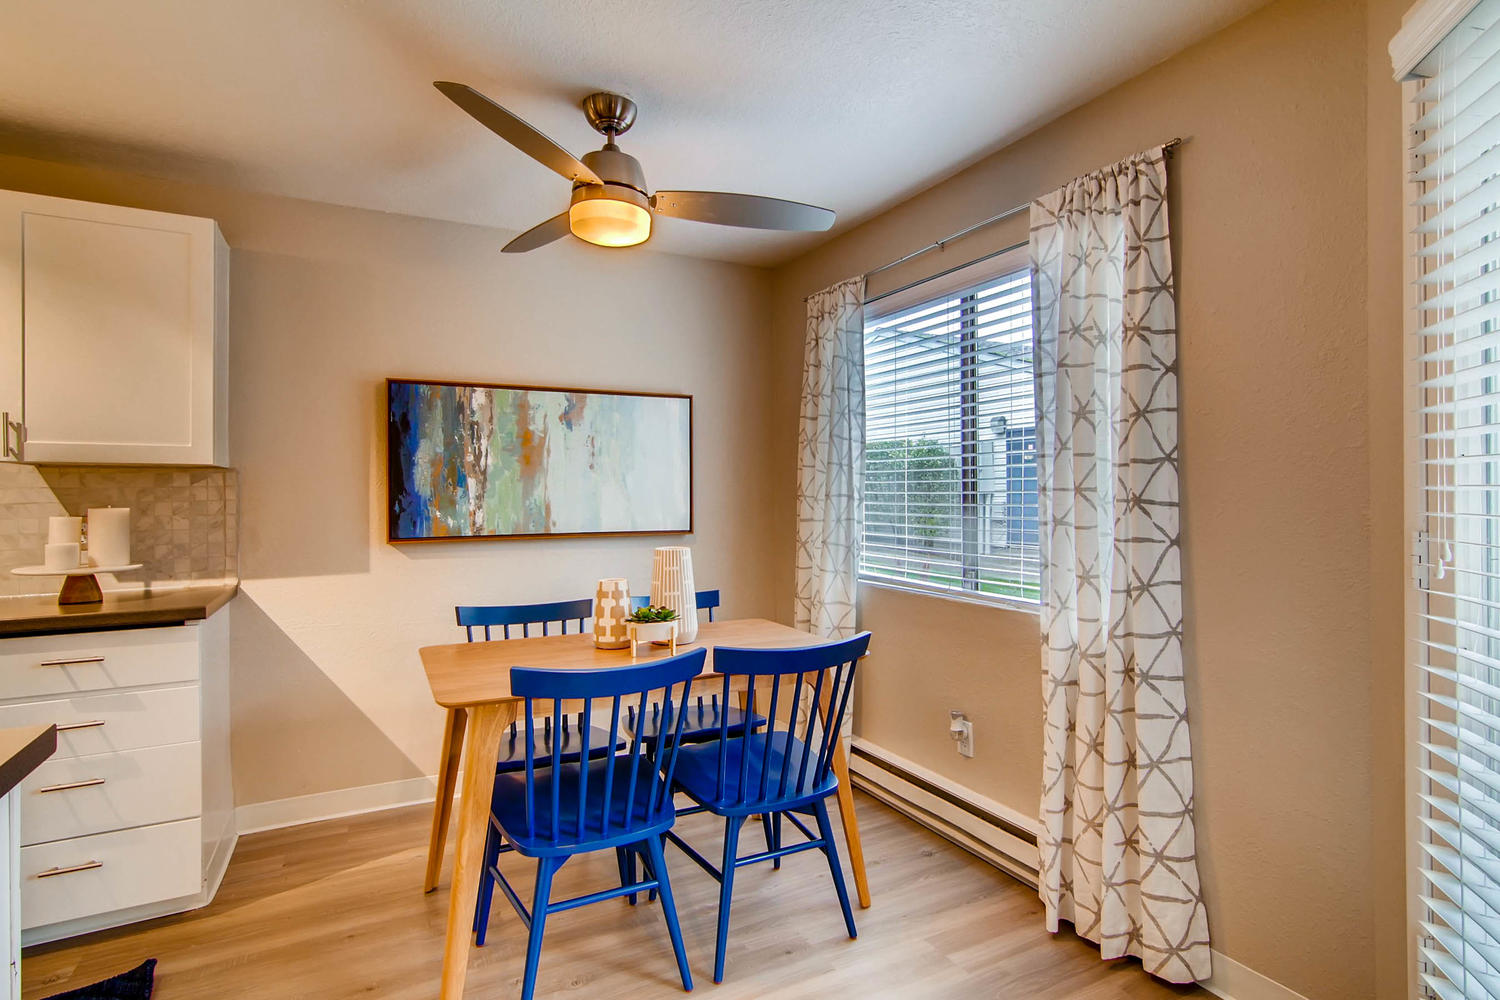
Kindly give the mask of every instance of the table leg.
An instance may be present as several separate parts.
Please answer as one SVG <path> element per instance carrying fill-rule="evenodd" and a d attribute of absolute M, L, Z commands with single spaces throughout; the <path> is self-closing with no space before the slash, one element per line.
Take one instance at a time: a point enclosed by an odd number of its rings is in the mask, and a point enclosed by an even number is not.
<path fill-rule="evenodd" d="M 516 717 L 516 705 L 491 703 L 476 706 L 468 711 L 463 777 L 459 804 L 457 838 L 445 946 L 440 1000 L 460 1000 L 463 994 L 472 939 L 472 926 L 495 773 L 502 734 Z"/>
<path fill-rule="evenodd" d="M 836 742 L 832 763 L 832 767 L 838 778 L 837 800 L 861 908 L 870 908 L 871 902 L 861 841 L 853 799 L 852 786 L 842 739 Z"/>
<path fill-rule="evenodd" d="M 462 749 L 467 715 L 463 708 L 455 708 L 447 711 L 441 748 L 433 820 L 424 888 L 425 893 L 437 889 L 441 874 L 447 833 L 451 818 L 452 806 Z"/>
<path fill-rule="evenodd" d="M 835 741 L 831 765 L 838 779 L 837 800 L 861 908 L 870 908 L 871 902 L 861 840 L 854 808 L 852 782 L 849 774 L 844 739 L 841 737 Z M 821 698 L 820 713 L 826 725 L 831 715 L 831 705 L 832 677 L 826 675 Z"/>

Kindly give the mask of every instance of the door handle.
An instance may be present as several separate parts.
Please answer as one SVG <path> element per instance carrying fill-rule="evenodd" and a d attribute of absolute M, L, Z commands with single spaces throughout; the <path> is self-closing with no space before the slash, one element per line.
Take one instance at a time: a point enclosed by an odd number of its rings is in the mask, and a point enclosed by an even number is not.
<path fill-rule="evenodd" d="M 64 658 L 40 661 L 39 665 L 47 667 L 75 665 L 104 662 L 106 656 L 100 655 L 93 655 L 81 657 Z"/>
<path fill-rule="evenodd" d="M 106 783 L 106 778 L 94 778 L 44 787 L 37 789 L 38 794 L 52 793 L 102 785 Z"/>
<path fill-rule="evenodd" d="M 55 867 L 37 873 L 36 877 L 40 879 L 101 868 L 105 863 L 95 860 L 68 866 Z"/>
<path fill-rule="evenodd" d="M 106 720 L 93 720 L 91 721 L 57 725 L 56 728 L 58 732 L 64 732 L 89 728 L 101 727 L 106 724 Z"/>
<path fill-rule="evenodd" d="M 25 428 L 23 423 L 11 420 L 8 411 L 0 411 L 0 424 L 3 424 L 3 453 L 0 457 L 7 458 L 13 458 L 19 461 L 24 460 Z M 15 445 L 11 444 L 13 432 L 15 436 Z"/>

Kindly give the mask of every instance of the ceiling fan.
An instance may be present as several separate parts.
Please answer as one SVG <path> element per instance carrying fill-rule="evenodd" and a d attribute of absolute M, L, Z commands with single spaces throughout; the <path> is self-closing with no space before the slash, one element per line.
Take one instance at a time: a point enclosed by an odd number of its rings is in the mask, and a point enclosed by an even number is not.
<path fill-rule="evenodd" d="M 438 80 L 434 86 L 477 121 L 526 154 L 573 183 L 570 208 L 517 236 L 502 249 L 509 253 L 527 252 L 571 234 L 592 244 L 609 247 L 640 245 L 651 236 L 653 214 L 729 226 L 790 231 L 826 231 L 837 217 L 832 210 L 796 202 L 753 195 L 702 191 L 659 191 L 649 195 L 639 161 L 620 150 L 615 140 L 633 126 L 638 108 L 631 99 L 614 93 L 593 93 L 582 102 L 588 124 L 607 138 L 603 147 L 578 159 L 526 122 L 467 85 Z"/>

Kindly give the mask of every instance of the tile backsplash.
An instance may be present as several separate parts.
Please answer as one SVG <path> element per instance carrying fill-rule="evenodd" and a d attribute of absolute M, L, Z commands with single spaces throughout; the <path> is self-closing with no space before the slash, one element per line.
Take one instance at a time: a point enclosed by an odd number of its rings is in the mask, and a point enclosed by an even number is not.
<path fill-rule="evenodd" d="M 49 515 L 85 515 L 88 507 L 131 507 L 131 549 L 133 562 L 143 563 L 142 569 L 118 575 L 120 585 L 234 578 L 238 576 L 237 477 L 233 469 L 198 467 L 64 466 L 0 464 L 0 597 L 56 592 L 61 579 L 50 577 L 17 577 L 8 572 L 15 567 L 41 563 Z"/>

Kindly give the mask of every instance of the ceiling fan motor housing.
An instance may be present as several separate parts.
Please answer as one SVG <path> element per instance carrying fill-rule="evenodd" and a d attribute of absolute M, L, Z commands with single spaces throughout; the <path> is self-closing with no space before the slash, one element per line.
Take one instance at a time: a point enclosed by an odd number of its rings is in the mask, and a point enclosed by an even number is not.
<path fill-rule="evenodd" d="M 648 197 L 633 187 L 608 183 L 602 185 L 578 184 L 573 188 L 570 206 L 586 201 L 600 199 L 629 203 L 649 212 L 651 207 Z"/>
<path fill-rule="evenodd" d="M 611 142 L 601 149 L 583 154 L 581 161 L 608 185 L 617 185 L 631 188 L 645 196 L 647 190 L 643 171 L 638 161 L 632 156 L 621 151 Z"/>

